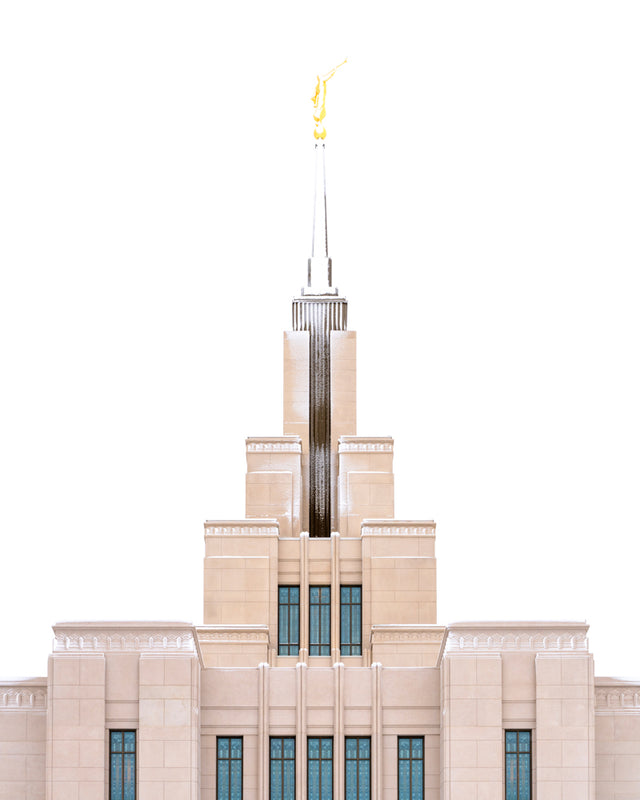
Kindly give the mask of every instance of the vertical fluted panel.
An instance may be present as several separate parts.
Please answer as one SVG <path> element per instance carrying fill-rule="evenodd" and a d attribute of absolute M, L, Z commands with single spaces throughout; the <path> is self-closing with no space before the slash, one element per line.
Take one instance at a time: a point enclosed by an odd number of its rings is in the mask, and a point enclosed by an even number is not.
<path fill-rule="evenodd" d="M 310 332 L 309 388 L 309 532 L 311 537 L 329 537 L 331 532 L 331 431 L 330 334 L 332 330 L 346 330 L 347 314 L 347 303 L 343 298 L 296 298 L 293 303 L 293 330 L 305 330 Z"/>

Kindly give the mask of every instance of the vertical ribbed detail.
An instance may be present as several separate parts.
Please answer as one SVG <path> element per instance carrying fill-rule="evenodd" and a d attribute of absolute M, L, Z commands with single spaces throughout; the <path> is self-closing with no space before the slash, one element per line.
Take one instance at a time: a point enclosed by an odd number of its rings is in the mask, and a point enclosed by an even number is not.
<path fill-rule="evenodd" d="M 309 297 L 293 300 L 293 330 L 310 332 L 309 382 L 309 532 L 311 537 L 329 537 L 331 532 L 331 397 L 330 334 L 332 330 L 346 331 L 347 319 L 347 301 L 340 298 Z"/>

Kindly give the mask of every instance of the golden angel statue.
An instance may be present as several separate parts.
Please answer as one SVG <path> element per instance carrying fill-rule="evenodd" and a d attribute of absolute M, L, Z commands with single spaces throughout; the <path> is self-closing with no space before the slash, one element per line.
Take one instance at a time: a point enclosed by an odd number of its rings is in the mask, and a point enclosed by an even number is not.
<path fill-rule="evenodd" d="M 314 104 L 314 119 L 315 123 L 314 138 L 324 140 L 326 136 L 326 130 L 323 124 L 326 113 L 325 103 L 326 101 L 326 86 L 327 82 L 335 73 L 339 67 L 346 63 L 346 59 L 324 76 L 317 75 L 317 83 L 313 97 L 311 98 Z"/>

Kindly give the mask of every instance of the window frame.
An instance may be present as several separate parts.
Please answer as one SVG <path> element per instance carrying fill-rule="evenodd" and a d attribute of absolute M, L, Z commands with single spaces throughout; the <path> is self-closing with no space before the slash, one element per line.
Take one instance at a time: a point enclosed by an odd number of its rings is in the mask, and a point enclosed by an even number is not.
<path fill-rule="evenodd" d="M 232 800 L 232 776 L 231 767 L 232 761 L 240 761 L 240 798 L 243 798 L 244 782 L 244 747 L 243 736 L 230 736 L 216 735 L 216 800 Z M 228 790 L 227 797 L 221 799 L 219 793 L 220 789 L 219 778 L 221 761 L 226 761 L 228 765 Z M 241 753 L 240 758 L 232 758 L 231 753 L 231 739 L 240 740 Z M 229 757 L 225 759 L 221 759 L 219 749 L 221 740 L 227 740 L 229 751 Z"/>
<path fill-rule="evenodd" d="M 281 796 L 281 800 L 295 800 L 296 792 L 297 771 L 296 756 L 296 736 L 269 736 L 269 800 L 273 800 L 272 787 L 272 765 L 273 759 L 272 752 L 272 742 L 279 739 L 282 743 L 282 757 L 279 759 L 281 763 L 281 783 L 282 789 Z M 293 795 L 291 799 L 284 796 L 284 767 L 285 761 L 293 761 Z M 293 742 L 293 758 L 289 758 L 285 759 L 284 754 L 284 744 L 285 740 L 289 740 Z"/>
<path fill-rule="evenodd" d="M 413 800 L 413 762 L 419 760 L 422 764 L 422 778 L 420 788 L 420 800 L 424 800 L 424 788 L 425 772 L 424 768 L 425 760 L 424 761 L 425 747 L 424 736 L 405 736 L 397 735 L 397 796 L 398 800 Z M 408 798 L 402 798 L 400 792 L 401 788 L 400 783 L 400 762 L 409 762 L 409 794 Z M 409 740 L 409 759 L 400 758 L 400 744 L 401 740 Z M 420 740 L 421 754 L 419 759 L 413 759 L 413 744 L 415 740 Z"/>
<path fill-rule="evenodd" d="M 278 585 L 278 656 L 298 656 L 300 648 L 300 585 Z M 282 628 L 280 621 L 281 609 L 284 605 L 287 609 L 287 616 L 288 638 L 287 642 L 281 642 L 281 636 Z M 297 607 L 297 642 L 291 642 L 291 622 L 292 608 Z M 287 589 L 287 603 L 281 603 L 281 590 Z M 292 604 L 291 600 L 291 590 L 297 590 L 297 602 Z M 296 652 L 291 652 L 293 648 Z"/>
<path fill-rule="evenodd" d="M 333 800 L 334 762 L 334 757 L 333 736 L 307 736 L 307 800 L 310 798 L 310 773 L 309 764 L 312 760 L 318 761 L 319 767 L 318 771 L 319 783 L 319 787 L 318 796 L 319 800 Z M 330 762 L 331 768 L 331 773 L 329 785 L 329 794 L 325 795 L 323 791 L 322 772 L 322 764 L 328 762 Z M 317 759 L 312 759 L 310 755 L 310 743 L 316 740 L 319 744 L 319 755 Z M 330 741 L 331 745 L 331 757 L 322 759 L 322 745 L 324 741 Z"/>
<path fill-rule="evenodd" d="M 109 774 L 108 793 L 109 800 L 124 800 L 126 787 L 125 782 L 125 755 L 133 755 L 133 800 L 136 800 L 138 795 L 137 788 L 137 781 L 138 777 L 137 770 L 137 746 L 138 742 L 137 737 L 137 730 L 129 728 L 124 729 L 116 728 L 114 729 L 108 729 Z M 112 758 L 115 754 L 121 756 L 122 774 L 122 789 L 118 798 L 113 792 L 112 779 Z M 134 737 L 134 751 L 125 751 L 125 739 L 124 735 L 128 733 L 133 733 Z M 113 734 L 122 734 L 122 749 L 114 752 L 112 741 L 113 742 Z"/>
<path fill-rule="evenodd" d="M 309 656 L 331 656 L 331 585 L 309 585 Z M 318 642 L 316 643 L 311 641 L 312 621 L 312 612 L 317 609 L 318 619 Z M 319 589 L 319 599 L 317 603 L 312 603 L 311 594 L 314 589 Z M 323 590 L 327 590 L 328 598 L 326 602 L 323 601 Z M 323 609 L 326 609 L 324 622 L 323 626 Z M 318 652 L 312 652 L 312 648 L 317 648 Z"/>
<path fill-rule="evenodd" d="M 533 734 L 532 729 L 515 729 L 511 728 L 504 730 L 504 792 L 505 800 L 509 800 L 508 788 L 508 756 L 515 756 L 516 771 L 515 778 L 516 796 L 513 800 L 531 800 L 532 796 L 532 776 Z M 521 799 L 520 786 L 520 755 L 528 755 L 528 797 Z M 511 751 L 507 751 L 507 734 L 512 733 L 517 734 L 516 743 L 516 749 Z M 520 744 L 520 735 L 525 733 L 528 737 L 528 749 L 521 749 Z"/>
<path fill-rule="evenodd" d="M 372 800 L 372 789 L 371 784 L 372 768 L 372 759 L 371 736 L 345 736 L 345 768 L 344 773 L 345 777 L 344 788 L 344 800 L 361 800 L 360 795 L 360 764 L 365 761 L 368 762 L 368 796 L 365 800 Z M 347 768 L 348 762 L 355 762 L 356 766 L 356 797 L 349 797 L 348 792 L 348 770 Z M 348 751 L 347 742 L 351 740 L 357 742 L 357 755 L 356 759 L 347 759 L 347 753 Z M 368 741 L 368 758 L 360 758 L 360 742 L 364 740 Z"/>
<path fill-rule="evenodd" d="M 354 585 L 346 584 L 340 586 L 340 654 L 346 656 L 362 656 L 362 585 Z M 356 644 L 353 641 L 352 623 L 353 619 L 351 610 L 349 613 L 349 637 L 350 641 L 345 641 L 345 632 L 343 626 L 343 606 L 348 606 L 350 610 L 356 605 L 359 609 L 359 640 Z M 359 599 L 357 603 L 353 602 L 352 598 L 354 589 L 359 590 Z M 343 590 L 349 590 L 349 599 L 348 603 L 343 603 Z M 353 652 L 356 648 L 358 652 Z M 349 652 L 346 651 L 348 647 Z"/>

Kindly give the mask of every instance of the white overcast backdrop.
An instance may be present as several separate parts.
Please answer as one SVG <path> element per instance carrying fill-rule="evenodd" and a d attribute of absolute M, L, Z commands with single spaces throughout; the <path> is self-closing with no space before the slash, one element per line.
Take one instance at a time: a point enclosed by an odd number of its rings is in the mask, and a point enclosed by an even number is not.
<path fill-rule="evenodd" d="M 327 127 L 329 239 L 336 283 L 349 300 L 350 325 L 359 335 L 359 434 L 395 436 L 396 517 L 436 519 L 440 621 L 511 619 L 587 619 L 597 674 L 640 677 L 639 612 L 640 390 L 638 377 L 640 256 L 640 6 L 635 2 L 451 2 L 447 3 L 121 2 L 8 0 L 0 6 L 0 617 L 0 676 L 44 675 L 55 621 L 103 619 L 202 619 L 203 520 L 244 516 L 244 436 L 282 433 L 282 331 L 290 327 L 290 302 L 303 283 L 311 241 L 313 150 L 311 97 L 317 74 L 350 57 L 329 85 Z"/>

